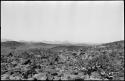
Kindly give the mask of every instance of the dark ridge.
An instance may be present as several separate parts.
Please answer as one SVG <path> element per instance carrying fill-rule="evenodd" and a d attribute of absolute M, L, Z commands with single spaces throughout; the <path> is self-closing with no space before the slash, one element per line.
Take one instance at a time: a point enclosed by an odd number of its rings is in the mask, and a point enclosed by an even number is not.
<path fill-rule="evenodd" d="M 44 46 L 48 45 L 52 45 L 54 44 L 50 44 L 39 42 L 35 42 L 37 43 L 32 43 L 30 44 L 37 45 L 43 45 Z"/>
<path fill-rule="evenodd" d="M 85 50 L 89 48 L 91 48 L 91 46 L 76 46 L 73 45 L 69 46 L 57 46 L 52 48 L 52 49 L 57 50 L 62 50 L 63 48 L 63 50 L 67 49 L 69 51 L 73 51 L 74 50 L 78 51 L 80 49 L 84 49 Z"/>
<path fill-rule="evenodd" d="M 5 42 L 1 42 L 1 46 L 9 47 L 18 46 L 24 45 L 24 43 L 23 42 L 11 41 L 7 41 Z"/>
<path fill-rule="evenodd" d="M 113 45 L 124 44 L 124 40 L 119 40 L 121 41 L 116 41 L 107 43 L 101 44 L 105 46 L 109 45 Z"/>

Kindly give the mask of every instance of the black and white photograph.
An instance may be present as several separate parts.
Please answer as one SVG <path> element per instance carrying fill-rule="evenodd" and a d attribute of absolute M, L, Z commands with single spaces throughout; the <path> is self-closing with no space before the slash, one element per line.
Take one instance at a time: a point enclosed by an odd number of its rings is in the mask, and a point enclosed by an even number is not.
<path fill-rule="evenodd" d="M 1 80 L 54 80 L 58 81 L 67 80 L 78 80 L 82 81 L 87 80 L 124 80 L 124 1 L 109 1 L 104 1 L 1 1 Z"/>

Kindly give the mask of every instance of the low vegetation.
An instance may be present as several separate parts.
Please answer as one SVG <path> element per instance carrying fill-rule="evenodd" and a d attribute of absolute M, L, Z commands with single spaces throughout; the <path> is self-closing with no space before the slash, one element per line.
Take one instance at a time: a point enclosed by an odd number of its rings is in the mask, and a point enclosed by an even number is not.
<path fill-rule="evenodd" d="M 74 46 L 56 45 L 41 43 L 39 45 L 39 43 L 31 45 L 27 45 L 26 43 L 22 43 L 14 41 L 5 42 L 1 42 L 1 80 L 124 80 L 124 41 L 118 41 L 105 44 L 91 46 Z M 32 46 L 33 48 L 30 47 Z"/>

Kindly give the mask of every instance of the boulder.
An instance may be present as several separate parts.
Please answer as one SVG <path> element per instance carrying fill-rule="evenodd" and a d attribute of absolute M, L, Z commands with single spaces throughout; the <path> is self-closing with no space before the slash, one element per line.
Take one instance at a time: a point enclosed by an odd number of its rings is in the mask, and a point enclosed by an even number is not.
<path fill-rule="evenodd" d="M 38 73 L 40 74 L 36 74 L 32 77 L 35 78 L 38 80 L 46 80 L 47 78 L 46 74 L 44 73 Z"/>

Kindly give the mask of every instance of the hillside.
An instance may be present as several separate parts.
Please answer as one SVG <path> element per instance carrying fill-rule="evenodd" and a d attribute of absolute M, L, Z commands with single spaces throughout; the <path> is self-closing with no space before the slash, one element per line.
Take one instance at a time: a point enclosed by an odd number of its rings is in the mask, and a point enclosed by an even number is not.
<path fill-rule="evenodd" d="M 1 46 L 7 47 L 18 46 L 24 45 L 24 43 L 23 42 L 11 41 L 4 41 L 6 42 L 1 42 Z"/>
<path fill-rule="evenodd" d="M 114 42 L 97 45 L 86 45 L 80 46 L 73 44 L 75 45 L 55 44 L 49 44 L 41 42 L 23 42 L 11 41 L 1 42 L 1 79 L 4 80 L 124 80 L 124 40 L 120 41 L 116 41 Z"/>

